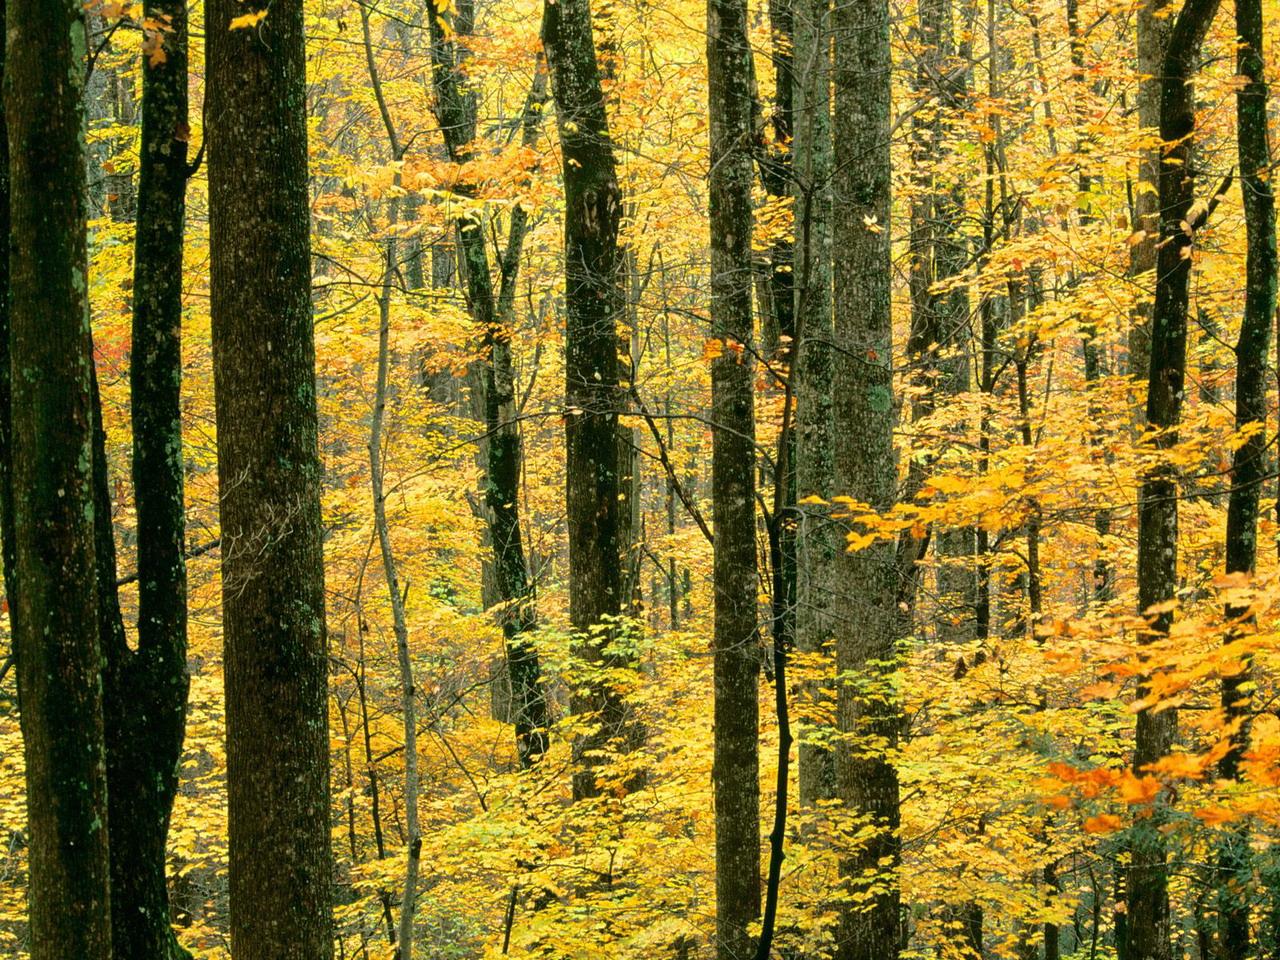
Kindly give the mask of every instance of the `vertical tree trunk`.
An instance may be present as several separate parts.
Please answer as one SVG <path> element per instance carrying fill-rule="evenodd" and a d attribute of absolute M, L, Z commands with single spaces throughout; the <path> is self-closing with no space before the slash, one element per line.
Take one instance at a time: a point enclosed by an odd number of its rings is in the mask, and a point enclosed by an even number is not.
<path fill-rule="evenodd" d="M 147 6 L 147 16 L 169 24 L 162 38 L 164 60 L 143 56 L 142 140 L 137 205 L 133 324 L 130 370 L 134 448 L 133 478 L 137 516 L 139 605 L 137 650 L 131 650 L 121 641 L 107 643 L 105 703 L 112 859 L 113 942 L 116 957 L 163 960 L 184 955 L 171 929 L 167 882 L 166 840 L 178 779 L 189 682 L 186 660 L 187 600 L 184 546 L 185 522 L 180 396 L 183 233 L 187 171 L 187 28 L 185 0 L 157 0 Z M 103 452 L 94 451 L 102 475 L 98 482 L 99 539 L 107 551 L 99 559 L 100 604 L 117 612 L 113 548 Z M 118 620 L 106 628 L 114 634 Z"/>
<path fill-rule="evenodd" d="M 1237 93 L 1237 132 L 1242 200 L 1246 221 L 1246 282 L 1244 314 L 1236 350 L 1236 429 L 1258 428 L 1233 454 L 1226 534 L 1226 572 L 1253 575 L 1256 566 L 1259 500 L 1266 472 L 1267 443 L 1265 433 L 1270 336 L 1277 295 L 1277 257 L 1275 201 L 1271 183 L 1271 154 L 1267 114 L 1268 88 L 1265 77 L 1263 13 L 1260 0 L 1235 0 L 1236 32 L 1241 42 L 1237 52 L 1237 73 L 1248 81 Z M 1219 858 L 1219 940 L 1223 960 L 1243 960 L 1249 949 L 1249 904 L 1234 881 L 1250 867 L 1248 837 L 1241 828 L 1226 837 Z M 1237 780 L 1249 736 L 1250 695 L 1245 684 L 1252 677 L 1247 660 L 1241 673 L 1222 679 L 1222 705 L 1227 720 L 1236 724 L 1229 751 L 1219 764 L 1219 777 Z M 1247 610 L 1228 606 L 1227 618 L 1238 622 L 1246 616 Z M 1237 622 L 1227 635 L 1228 642 L 1241 636 L 1247 625 Z"/>
<path fill-rule="evenodd" d="M 387 205 L 387 236 L 384 242 L 384 267 L 378 297 L 379 321 L 375 389 L 368 448 L 375 531 L 377 535 L 388 597 L 391 608 L 399 674 L 404 760 L 404 791 L 406 856 L 397 938 L 393 938 L 400 960 L 412 960 L 415 935 L 415 919 L 422 841 L 418 816 L 419 787 L 416 706 L 416 694 L 406 612 L 406 588 L 402 593 L 385 502 L 383 438 L 391 357 L 390 342 L 393 281 L 397 267 L 397 244 L 395 234 L 399 218 L 399 198 L 392 196 Z M 386 101 L 375 61 L 368 8 L 360 7 L 363 44 L 370 83 L 383 122 L 392 159 L 399 162 L 404 153 Z M 394 185 L 400 186 L 398 173 Z"/>
<path fill-rule="evenodd" d="M 70 957 L 107 960 L 112 956 L 105 756 L 97 597 L 91 448 L 94 418 L 88 296 L 82 91 L 86 40 L 83 9 L 79 3 L 14 0 L 6 10 L 5 112 L 8 124 L 11 185 L 10 273 L 9 304 L 12 395 L 13 582 L 17 587 L 11 608 L 25 764 L 29 835 L 29 928 L 32 960 Z"/>
<path fill-rule="evenodd" d="M 275 0 L 254 29 L 230 29 L 230 19 L 250 11 L 235 0 L 206 0 L 212 318 L 222 537 L 222 576 L 225 649 L 231 946 L 238 960 L 291 957 L 321 960 L 332 955 L 327 664 L 310 268 L 303 14 L 301 0 Z"/>
<path fill-rule="evenodd" d="M 547 751 L 549 716 L 538 655 L 527 634 L 537 626 L 520 525 L 518 485 L 524 456 L 516 418 L 510 337 L 514 311 L 515 281 L 528 218 L 522 206 L 512 210 L 507 245 L 500 267 L 499 295 L 495 304 L 488 255 L 481 224 L 473 217 L 460 218 L 456 226 L 464 263 L 468 304 L 475 324 L 482 332 L 488 356 L 482 361 L 478 379 L 486 438 L 483 444 L 485 509 L 494 556 L 493 573 L 502 610 L 500 620 L 504 635 L 507 673 L 510 681 L 517 749 L 523 767 L 530 766 Z M 475 134 L 474 99 L 460 88 L 458 72 L 459 46 L 448 41 L 438 12 L 428 5 L 433 57 L 433 80 L 442 130 L 451 161 L 461 164 L 470 158 Z M 523 119 L 525 146 L 532 146 L 545 97 L 546 75 L 539 62 Z M 463 36 L 470 32 L 470 15 L 455 17 L 455 32 Z"/>
<path fill-rule="evenodd" d="M 418 822 L 418 769 L 416 696 L 405 605 L 385 507 L 384 476 L 382 444 L 390 360 L 390 314 L 393 278 L 396 266 L 396 242 L 392 236 L 385 241 L 385 264 L 379 299 L 379 334 L 375 393 L 369 443 L 370 479 L 374 510 L 374 520 L 391 608 L 400 678 L 402 724 L 404 736 L 405 776 L 404 801 L 405 811 L 406 865 L 401 902 L 398 942 L 399 960 L 413 960 L 414 922 L 422 838 Z M 395 228 L 397 200 L 391 199 L 390 228 Z M 362 18 L 367 30 L 367 12 L 362 9 Z"/>
<path fill-rule="evenodd" d="M 834 247 L 834 329 L 841 352 L 834 370 L 835 490 L 883 511 L 891 508 L 897 487 L 893 445 L 892 346 L 890 232 L 890 36 L 888 0 L 857 0 L 835 6 Z M 839 728 L 847 737 L 836 750 L 837 793 L 852 813 L 866 818 L 874 833 L 841 863 L 841 874 L 854 890 L 868 895 L 861 904 L 842 908 L 837 949 L 838 960 L 893 960 L 899 953 L 898 839 L 899 801 L 897 773 L 885 754 L 898 741 L 899 711 L 890 686 L 898 615 L 896 553 L 893 543 L 879 543 L 856 553 L 838 550 L 834 574 L 842 592 L 843 614 L 836 622 Z"/>
<path fill-rule="evenodd" d="M 751 253 L 753 168 L 750 150 L 753 108 L 752 57 L 747 35 L 746 0 L 709 0 L 707 7 L 708 106 L 710 138 L 711 329 L 720 351 L 712 360 L 712 468 L 714 523 L 714 782 L 716 826 L 716 953 L 718 960 L 741 960 L 753 951 L 749 925 L 758 917 L 760 905 L 760 863 L 758 713 L 760 649 L 757 636 L 755 524 Z"/>
<path fill-rule="evenodd" d="M 14 526 L 12 378 L 10 339 L 10 239 L 0 240 L 0 559 L 2 563 L 6 605 L 10 617 L 11 635 L 14 631 L 14 612 L 17 604 L 16 585 L 16 541 Z M 5 57 L 4 44 L 0 42 L 0 237 L 10 238 L 10 186 L 9 151 L 5 81 Z M 6 1 L 0 0 L 0 30 L 5 26 Z M 10 651 L 6 664 L 12 664 L 16 651 L 16 647 Z"/>
<path fill-rule="evenodd" d="M 1176 442 L 1185 378 L 1188 293 L 1193 237 L 1198 218 L 1192 214 L 1195 184 L 1191 159 L 1196 122 L 1191 79 L 1196 71 L 1201 45 L 1218 6 L 1218 0 L 1186 0 L 1171 31 L 1161 74 L 1160 135 L 1165 144 L 1159 179 L 1160 235 L 1155 304 L 1153 314 L 1146 417 L 1151 429 L 1163 431 L 1154 443 L 1164 450 Z M 1131 862 L 1128 873 L 1128 946 L 1125 960 L 1170 960 L 1167 853 L 1159 815 L 1134 824 L 1131 842 Z M 1140 613 L 1174 598 L 1177 585 L 1178 513 L 1176 469 L 1163 463 L 1143 477 L 1139 498 L 1138 586 Z M 1133 768 L 1138 773 L 1168 753 L 1176 732 L 1177 710 L 1154 711 L 1149 707 L 1138 712 Z M 1171 610 L 1151 617 L 1149 640 L 1167 633 L 1172 622 Z M 1140 686 L 1140 696 L 1146 696 L 1146 683 Z"/>
<path fill-rule="evenodd" d="M 955 277 L 969 267 L 969 243 L 964 230 L 965 204 L 964 185 L 958 181 L 946 182 L 950 154 L 938 155 L 945 149 L 948 111 L 963 110 L 968 92 L 964 56 L 957 61 L 952 0 L 931 0 L 920 5 L 920 67 L 916 88 L 934 99 L 936 116 L 919 122 L 917 138 L 932 169 L 927 174 L 923 199 L 912 213 L 912 238 L 919 238 L 923 249 L 912 258 L 913 331 L 918 330 L 924 378 L 935 386 L 934 395 L 953 396 L 970 388 L 970 362 L 967 352 L 970 306 L 968 291 L 963 287 L 942 292 L 934 286 Z M 934 536 L 938 568 L 937 583 L 939 598 L 950 602 L 938 611 L 936 635 L 943 642 L 963 642 L 973 637 L 973 614 L 977 576 L 973 567 L 974 535 L 970 529 L 940 529 Z M 937 401 L 927 395 L 922 406 L 913 407 L 912 418 L 927 416 Z M 909 363 L 917 359 L 909 345 Z"/>
<path fill-rule="evenodd" d="M 565 197 L 564 265 L 566 310 L 565 359 L 566 504 L 568 517 L 570 618 L 582 657 L 592 663 L 604 662 L 611 624 L 620 613 L 619 479 L 617 470 L 619 390 L 617 356 L 617 330 L 622 260 L 618 244 L 621 199 L 592 31 L 589 0 L 548 0 L 544 8 L 543 37 L 557 110 Z M 573 791 L 575 800 L 598 795 L 598 752 L 624 734 L 625 712 L 621 697 L 606 684 L 595 682 L 583 687 L 570 698 L 575 713 L 596 713 L 600 726 L 574 743 L 575 770 Z"/>
<path fill-rule="evenodd" d="M 1078 0 L 1067 0 L 1066 11 L 1072 69 L 1072 82 L 1076 100 L 1072 115 L 1079 130 L 1086 124 L 1085 83 L 1085 45 L 1080 23 Z M 1099 539 L 1093 569 L 1093 599 L 1102 605 L 1113 599 L 1114 568 L 1109 559 L 1106 538 L 1110 535 L 1111 523 L 1110 510 L 1102 507 L 1095 515 L 1094 526 Z M 1090 391 L 1094 390 L 1104 373 L 1104 344 L 1099 342 L 1099 331 L 1096 322 L 1082 323 L 1081 333 L 1085 380 Z M 1091 192 L 1095 180 L 1082 170 L 1078 177 L 1079 192 L 1083 197 Z M 1077 134 L 1076 153 L 1084 155 L 1089 146 L 1087 135 Z M 1099 424 L 1103 412 L 1092 399 L 1089 408 L 1091 421 Z M 1081 211 L 1079 221 L 1082 228 L 1089 226 L 1095 219 L 1087 208 Z M 1096 428 L 1090 434 L 1090 444 L 1096 447 L 1101 446 L 1102 438 Z M 1150 331 L 1133 327 L 1130 338 L 1147 338 Z M 1144 96 L 1140 89 L 1139 100 Z"/>
<path fill-rule="evenodd" d="M 1139 379 L 1146 378 L 1150 363 L 1152 327 L 1152 298 L 1157 257 L 1157 242 L 1161 230 L 1159 196 L 1160 148 L 1152 147 L 1139 153 L 1138 181 L 1133 191 L 1132 229 L 1145 235 L 1130 248 L 1129 273 L 1139 285 L 1137 294 L 1139 302 L 1131 317 L 1128 372 Z M 1144 0 L 1137 12 L 1136 43 L 1137 68 L 1141 77 L 1137 94 L 1138 123 L 1144 131 L 1157 132 L 1160 127 L 1163 60 L 1170 29 L 1170 18 L 1162 13 L 1171 0 Z"/>
<path fill-rule="evenodd" d="M 832 487 L 831 338 L 831 183 L 832 151 L 830 101 L 830 0 L 798 0 L 793 8 L 794 40 L 793 82 L 794 104 L 793 176 L 795 199 L 796 342 L 793 374 L 796 398 L 795 468 L 797 502 L 812 498 L 826 502 L 835 491 Z M 797 505 L 795 638 L 798 649 L 807 654 L 823 654 L 831 638 L 831 593 L 836 534 L 827 508 L 821 502 Z M 834 796 L 834 761 L 831 749 L 816 740 L 813 726 L 801 735 L 798 753 L 800 805 L 807 807 Z M 832 694 L 828 683 L 807 683 L 804 696 L 819 703 Z"/>

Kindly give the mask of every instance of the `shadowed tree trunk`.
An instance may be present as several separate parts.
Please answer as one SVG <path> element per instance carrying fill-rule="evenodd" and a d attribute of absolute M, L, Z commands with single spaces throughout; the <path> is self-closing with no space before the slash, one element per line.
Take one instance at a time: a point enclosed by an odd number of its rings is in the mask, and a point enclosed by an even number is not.
<path fill-rule="evenodd" d="M 485 474 L 485 510 L 494 557 L 493 572 L 499 598 L 518 754 L 524 767 L 531 765 L 547 751 L 549 717 L 539 658 L 527 635 L 537 625 L 520 524 L 520 479 L 523 455 L 516 415 L 510 338 L 514 309 L 515 283 L 527 221 L 527 211 L 518 206 L 512 210 L 506 249 L 500 265 L 500 291 L 496 304 L 481 217 L 460 217 L 456 226 L 464 266 L 468 304 L 475 324 L 482 334 L 487 355 L 478 371 L 485 435 L 482 446 Z M 475 132 L 475 97 L 461 88 L 457 62 L 458 47 L 447 39 L 438 12 L 428 4 L 433 60 L 433 79 L 440 124 L 451 161 L 461 165 L 471 157 Z M 546 93 L 546 74 L 539 62 L 523 120 L 525 146 L 532 147 Z M 471 30 L 470 7 L 463 4 L 454 20 L 455 33 L 465 37 Z"/>
<path fill-rule="evenodd" d="M 184 0 L 161 0 L 147 5 L 147 16 L 169 23 L 161 37 L 165 58 L 143 57 L 143 91 L 130 372 L 134 454 L 132 468 L 137 519 L 138 641 L 136 651 L 126 646 L 119 617 L 104 437 L 95 442 L 100 608 L 112 614 L 103 624 L 102 640 L 107 654 L 105 701 L 112 864 L 113 939 L 115 956 L 159 960 L 185 956 L 171 929 L 167 882 L 166 838 L 178 780 L 189 682 L 186 660 L 187 602 L 184 545 L 185 523 L 180 395 L 183 236 L 187 166 L 187 26 Z"/>
<path fill-rule="evenodd" d="M 745 0 L 709 0 L 707 7 L 708 106 L 710 134 L 711 331 L 719 353 L 712 359 L 712 493 L 714 516 L 714 782 L 716 829 L 716 955 L 719 960 L 743 960 L 753 952 L 749 927 L 760 911 L 759 751 L 758 732 L 760 648 L 757 637 L 754 457 L 754 393 L 752 353 L 752 183 L 751 131 L 753 110 L 752 65 Z"/>
<path fill-rule="evenodd" d="M 893 433 L 890 215 L 890 34 L 888 0 L 860 0 L 835 6 L 834 238 L 834 329 L 840 353 L 834 364 L 835 490 L 882 512 L 892 507 L 896 490 Z M 838 686 L 837 713 L 843 740 L 836 750 L 837 793 L 852 815 L 866 819 L 872 834 L 841 860 L 841 875 L 853 892 L 867 897 L 860 904 L 842 906 L 837 943 L 838 960 L 893 960 L 899 952 L 898 824 L 899 798 L 897 773 L 885 753 L 897 742 L 900 713 L 890 686 L 898 619 L 896 552 L 893 542 L 880 542 L 856 553 L 838 550 L 834 572 L 842 611 L 835 623 Z"/>
<path fill-rule="evenodd" d="M 607 649 L 617 633 L 612 627 L 620 613 L 618 432 L 619 388 L 617 353 L 617 328 L 623 260 L 618 245 L 621 199 L 592 31 L 589 0 L 548 0 L 544 9 L 543 38 L 557 110 L 565 197 L 564 255 L 566 319 L 565 362 L 566 503 L 568 519 L 570 618 L 580 656 L 591 665 L 628 662 L 630 657 Z M 599 753 L 615 740 L 625 740 L 625 705 L 608 683 L 594 679 L 578 688 L 571 697 L 571 709 L 578 714 L 594 714 L 598 726 L 574 742 L 574 799 L 598 796 Z"/>
<path fill-rule="evenodd" d="M 14 495 L 12 474 L 13 436 L 12 381 L 10 338 L 10 240 L 0 241 L 0 558 L 2 562 L 6 604 L 10 617 L 11 635 L 13 631 L 13 615 L 17 600 L 14 518 Z M 10 238 L 10 188 L 8 132 L 4 99 L 5 55 L 4 44 L 0 42 L 0 237 Z M 0 0 L 0 29 L 5 26 L 6 0 Z M 16 651 L 11 649 L 7 663 L 11 663 Z"/>
<path fill-rule="evenodd" d="M 1266 472 L 1266 434 L 1268 363 L 1271 327 L 1276 306 L 1277 262 L 1275 202 L 1271 184 L 1271 156 L 1267 115 L 1268 91 L 1264 68 L 1264 24 L 1261 0 L 1235 0 L 1235 22 L 1240 44 L 1237 51 L 1237 73 L 1248 81 L 1237 93 L 1237 130 L 1241 193 L 1246 222 L 1246 281 L 1244 314 L 1236 350 L 1236 430 L 1254 429 L 1246 441 L 1234 451 L 1226 530 L 1226 572 L 1253 575 L 1256 566 L 1259 501 Z M 1250 947 L 1250 904 L 1243 894 L 1251 867 L 1248 836 L 1242 826 L 1228 833 L 1219 852 L 1219 947 L 1223 960 L 1244 960 Z M 1236 725 L 1228 754 L 1219 763 L 1219 776 L 1226 780 L 1237 780 L 1249 737 L 1250 694 L 1247 682 L 1252 678 L 1248 660 L 1239 673 L 1223 678 L 1221 697 L 1225 718 Z M 1226 641 L 1238 639 L 1251 624 L 1243 624 L 1248 609 L 1228 606 L 1225 614 L 1234 622 Z"/>
<path fill-rule="evenodd" d="M 82 90 L 86 39 L 83 9 L 79 3 L 14 0 L 6 6 L 8 50 L 4 77 L 11 180 L 8 297 L 12 387 L 11 449 L 13 562 L 10 597 L 25 764 L 29 838 L 28 891 L 30 953 L 33 960 L 112 958 L 105 756 L 95 554 L 92 449 L 94 418 L 88 296 Z"/>
<path fill-rule="evenodd" d="M 1185 379 L 1188 300 L 1193 234 L 1205 217 L 1192 213 L 1195 184 L 1191 160 L 1195 123 L 1194 95 L 1190 82 L 1197 68 L 1201 45 L 1217 9 L 1218 0 L 1186 0 L 1171 32 L 1161 74 L 1160 135 L 1166 145 L 1159 173 L 1160 238 L 1155 303 L 1153 314 L 1146 416 L 1150 428 L 1161 431 L 1154 444 L 1163 451 L 1176 443 Z M 1171 953 L 1166 847 L 1158 807 L 1155 815 L 1135 824 L 1130 841 L 1131 862 L 1127 878 L 1127 960 L 1169 960 Z M 1178 510 L 1176 469 L 1168 463 L 1156 466 L 1143 478 L 1139 498 L 1138 587 L 1140 612 L 1173 600 L 1177 586 Z M 1148 707 L 1138 712 L 1133 767 L 1138 774 L 1169 752 L 1176 732 L 1177 710 L 1156 711 Z M 1171 609 L 1150 617 L 1148 641 L 1167 633 L 1172 623 Z M 1147 684 L 1143 682 L 1139 696 L 1146 696 Z"/>
<path fill-rule="evenodd" d="M 282 956 L 322 960 L 332 955 L 327 663 L 310 267 L 303 14 L 301 0 L 275 0 L 254 29 L 230 29 L 230 20 L 253 11 L 235 0 L 208 0 L 206 7 L 212 330 L 218 440 L 225 660 L 231 949 L 238 960 L 276 960 Z"/>

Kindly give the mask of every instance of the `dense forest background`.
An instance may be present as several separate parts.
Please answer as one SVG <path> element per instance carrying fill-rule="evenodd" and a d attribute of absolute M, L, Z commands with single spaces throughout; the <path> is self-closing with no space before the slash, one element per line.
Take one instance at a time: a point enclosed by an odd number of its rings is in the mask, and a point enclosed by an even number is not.
<path fill-rule="evenodd" d="M 275 0 L 271 3 L 8 0 L 2 204 L 9 235 L 0 358 L 0 526 L 11 629 L 0 642 L 0 954 L 38 958 L 805 958 L 1242 959 L 1280 952 L 1277 374 L 1268 354 L 1277 303 L 1270 136 L 1277 5 L 1253 0 L 969 0 Z"/>

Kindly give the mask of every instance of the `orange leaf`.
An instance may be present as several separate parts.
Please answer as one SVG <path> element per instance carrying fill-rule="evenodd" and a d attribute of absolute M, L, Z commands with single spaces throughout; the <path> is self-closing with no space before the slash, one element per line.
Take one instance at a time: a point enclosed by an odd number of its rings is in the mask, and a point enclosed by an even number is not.
<path fill-rule="evenodd" d="M 1122 822 L 1120 817 L 1110 814 L 1103 814 L 1086 819 L 1084 823 L 1084 832 L 1095 835 L 1103 835 L 1113 833 L 1122 828 Z"/>

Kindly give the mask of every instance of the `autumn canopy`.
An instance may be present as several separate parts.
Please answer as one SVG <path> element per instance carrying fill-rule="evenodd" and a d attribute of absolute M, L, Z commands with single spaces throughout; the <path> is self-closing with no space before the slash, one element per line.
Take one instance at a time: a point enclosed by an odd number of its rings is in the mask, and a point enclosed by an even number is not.
<path fill-rule="evenodd" d="M 270 0 L 0 0 L 0 566 L 0 956 L 34 960 L 1268 960 L 1280 954 L 1280 488 L 1276 224 L 1271 141 L 1280 5 L 1273 0 Z"/>

